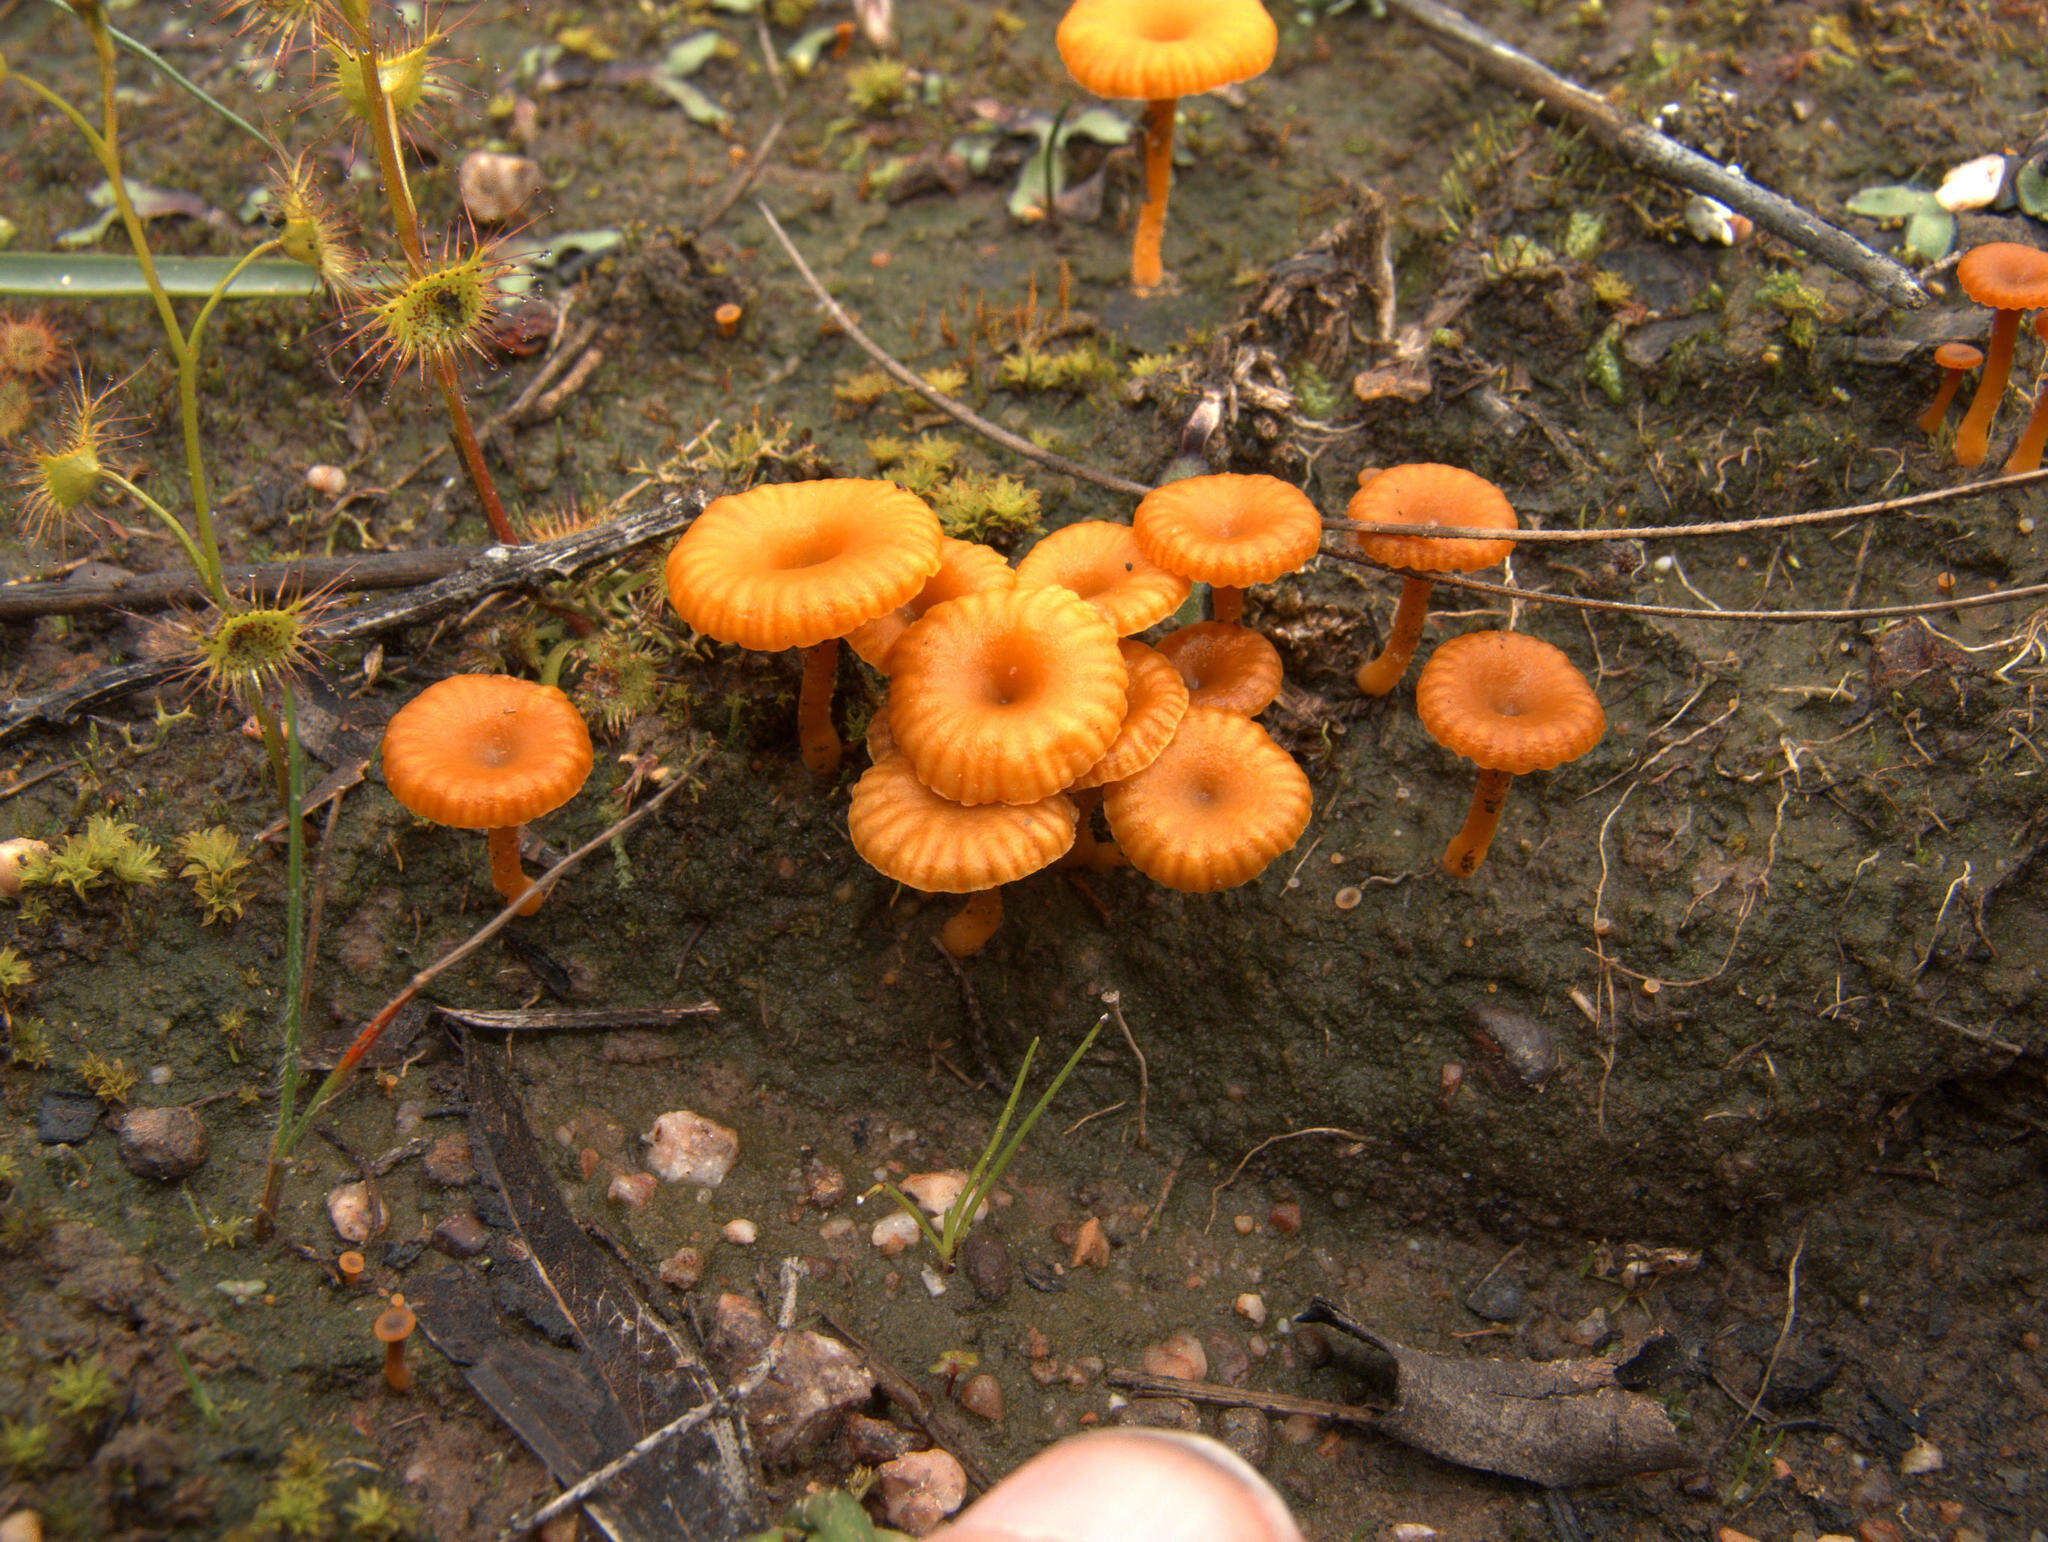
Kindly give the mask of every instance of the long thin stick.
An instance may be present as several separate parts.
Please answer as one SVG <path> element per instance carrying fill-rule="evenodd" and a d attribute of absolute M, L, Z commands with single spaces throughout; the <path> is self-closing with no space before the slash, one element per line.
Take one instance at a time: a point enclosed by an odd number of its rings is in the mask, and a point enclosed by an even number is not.
<path fill-rule="evenodd" d="M 1431 44 L 1500 84 L 1543 103 L 1637 169 L 1715 199 L 1853 279 L 1892 304 L 1914 309 L 1927 303 L 1927 294 L 1906 269 L 1786 198 L 1720 166 L 1649 126 L 1625 118 L 1605 100 L 1545 66 L 1436 0 L 1385 0 L 1386 6 L 1426 32 Z"/>
<path fill-rule="evenodd" d="M 777 219 L 764 203 L 756 199 L 755 206 L 816 300 L 847 336 L 896 381 L 985 438 L 1054 471 L 1116 491 L 1140 497 L 1152 490 L 1149 486 L 1107 473 L 1040 447 L 978 415 L 948 395 L 939 392 L 877 345 L 826 291 Z"/>
<path fill-rule="evenodd" d="M 261 565 L 224 567 L 222 578 L 230 592 L 267 602 L 282 595 L 320 591 L 336 593 L 411 587 L 447 576 L 480 555 L 481 547 L 444 547 L 418 551 L 390 551 L 331 558 L 305 557 Z M 202 602 L 210 597 L 204 580 L 195 573 L 176 569 L 107 582 L 29 581 L 0 585 L 0 622 L 22 621 L 55 614 L 79 615 L 109 610 L 137 613 Z"/>

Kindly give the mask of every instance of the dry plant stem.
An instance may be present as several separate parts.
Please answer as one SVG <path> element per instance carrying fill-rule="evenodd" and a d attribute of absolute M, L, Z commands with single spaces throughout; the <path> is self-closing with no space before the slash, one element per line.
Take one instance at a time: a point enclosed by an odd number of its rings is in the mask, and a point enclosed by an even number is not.
<path fill-rule="evenodd" d="M 829 777 L 838 771 L 842 758 L 842 744 L 831 718 L 840 644 L 833 638 L 822 643 L 803 649 L 803 671 L 798 704 L 798 726 L 800 753 L 806 767 L 816 776 Z"/>
<path fill-rule="evenodd" d="M 1107 473 L 1042 448 L 991 422 L 931 386 L 875 343 L 828 293 L 770 209 L 758 199 L 754 205 L 818 304 L 841 330 L 887 374 L 944 413 L 991 442 L 1061 474 L 1140 498 L 1152 487 Z"/>
<path fill-rule="evenodd" d="M 1205 1235 L 1213 1226 L 1220 1194 L 1231 1186 L 1256 1156 L 1273 1145 L 1292 1140 L 1317 1135 L 1341 1137 L 1362 1146 L 1367 1143 L 1367 1137 L 1340 1127 L 1322 1127 L 1318 1126 L 1285 1132 L 1266 1138 L 1249 1149 L 1224 1180 L 1212 1188 L 1211 1206 L 1203 1230 Z"/>
<path fill-rule="evenodd" d="M 1928 295 L 1906 269 L 1786 198 L 1720 166 L 1644 124 L 1626 119 L 1601 97 L 1539 63 L 1436 0 L 1385 0 L 1386 6 L 1425 31 L 1433 45 L 1500 84 L 1543 103 L 1637 169 L 1715 199 L 1752 219 L 1757 225 L 1864 285 L 1889 303 L 1914 309 L 1926 303 Z"/>
<path fill-rule="evenodd" d="M 1002 923 L 1003 909 L 1000 889 L 988 889 L 972 893 L 963 908 L 947 921 L 941 929 L 940 942 L 945 951 L 956 958 L 971 956 L 984 947 Z"/>
<path fill-rule="evenodd" d="M 1433 582 L 1428 578 L 1408 577 L 1404 581 L 1387 641 L 1380 655 L 1359 667 L 1354 676 L 1358 689 L 1367 696 L 1383 696 L 1393 689 L 1405 673 L 1421 638 Z"/>
<path fill-rule="evenodd" d="M 506 903 L 517 905 L 519 916 L 530 916 L 539 910 L 542 896 L 527 880 L 520 859 L 520 826 L 492 828 L 488 832 L 488 845 L 493 889 Z"/>
<path fill-rule="evenodd" d="M 1107 1385 L 1146 1396 L 1182 1398 L 1215 1406 L 1253 1408 L 1281 1418 L 1299 1415 L 1360 1428 L 1372 1428 L 1377 1422 L 1377 1413 L 1368 1407 L 1331 1402 L 1290 1394 L 1259 1391 L 1203 1381 L 1190 1381 L 1138 1371 L 1111 1369 L 1103 1377 Z"/>
<path fill-rule="evenodd" d="M 1442 867 L 1450 876 L 1462 878 L 1471 876 L 1482 862 L 1495 832 L 1513 776 L 1505 771 L 1481 769 L 1465 823 L 1443 854 Z"/>
<path fill-rule="evenodd" d="M 367 553 L 347 558 L 309 558 L 223 569 L 222 579 L 229 590 L 260 603 L 318 590 L 332 594 L 409 587 L 444 577 L 477 557 L 478 547 Z M 136 613 L 156 611 L 211 597 L 202 576 L 172 570 L 107 582 L 84 583 L 39 579 L 0 585 L 0 623 L 17 622 L 55 614 L 78 615 L 113 610 Z"/>
<path fill-rule="evenodd" d="M 1967 468 L 1981 464 L 1988 451 L 1989 430 L 2007 386 L 2021 314 L 2018 310 L 1999 309 L 1995 313 L 1976 392 L 1957 430 L 1954 451 L 1958 465 Z"/>
<path fill-rule="evenodd" d="M 1165 278 L 1161 249 L 1172 171 L 1172 144 L 1177 98 L 1149 100 L 1146 105 L 1144 135 L 1145 197 L 1138 216 L 1133 245 L 1132 285 L 1141 297 L 1159 286 Z"/>

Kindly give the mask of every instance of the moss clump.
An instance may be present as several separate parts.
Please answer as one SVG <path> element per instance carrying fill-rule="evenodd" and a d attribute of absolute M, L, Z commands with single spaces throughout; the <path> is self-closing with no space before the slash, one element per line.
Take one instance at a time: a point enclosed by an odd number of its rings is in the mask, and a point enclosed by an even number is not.
<path fill-rule="evenodd" d="M 847 76 L 847 99 L 856 110 L 865 116 L 889 116 L 901 109 L 909 101 L 913 80 L 911 69 L 899 59 L 882 58 L 857 67 Z"/>
<path fill-rule="evenodd" d="M 890 435 L 880 435 L 866 440 L 864 446 L 877 471 L 885 471 L 904 460 L 910 449 L 904 440 Z"/>
<path fill-rule="evenodd" d="M 166 877 L 158 848 L 141 840 L 135 826 L 103 814 L 90 817 L 84 831 L 71 833 L 53 854 L 32 859 L 22 872 L 23 885 L 65 885 L 81 898 L 90 890 L 110 882 L 127 888 L 153 884 Z"/>
<path fill-rule="evenodd" d="M 0 1001 L 32 982 L 34 977 L 32 967 L 11 947 L 0 947 Z"/>
<path fill-rule="evenodd" d="M 833 384 L 832 393 L 836 401 L 855 411 L 863 411 L 888 397 L 897 387 L 895 382 L 887 375 L 878 370 L 865 370 Z"/>
<path fill-rule="evenodd" d="M 1047 352 L 1026 346 L 1006 356 L 999 367 L 998 378 L 1000 384 L 1015 390 L 1038 391 L 1065 390 L 1085 391 L 1116 376 L 1115 363 L 1091 342 L 1083 342 L 1070 349 Z"/>
<path fill-rule="evenodd" d="M 67 1421 L 83 1420 L 112 1406 L 118 1398 L 117 1389 L 100 1356 L 95 1354 L 82 1359 L 73 1356 L 51 1373 L 45 1389 L 45 1405 L 60 1419 Z"/>
<path fill-rule="evenodd" d="M 958 442 L 935 434 L 925 434 L 914 442 L 900 459 L 895 478 L 902 486 L 922 497 L 931 498 L 953 473 L 961 448 Z"/>
<path fill-rule="evenodd" d="M 121 1057 L 108 1057 L 95 1051 L 87 1054 L 76 1069 L 78 1074 L 97 1098 L 109 1103 L 124 1103 L 137 1082 L 136 1074 L 127 1069 Z"/>
<path fill-rule="evenodd" d="M 313 1538 L 328 1536 L 333 1526 L 330 1465 L 319 1442 L 309 1436 L 292 1439 L 272 1480 L 268 1494 L 251 1519 L 251 1535 Z"/>
<path fill-rule="evenodd" d="M 1009 542 L 1043 532 L 1040 494 L 1013 478 L 1001 475 L 985 476 L 969 473 L 947 482 L 936 490 L 932 503 L 945 532 L 959 539 L 988 542 Z"/>
<path fill-rule="evenodd" d="M 210 925 L 216 920 L 239 920 L 245 906 L 241 875 L 251 860 L 248 850 L 239 836 L 218 824 L 189 832 L 179 840 L 178 851 L 184 863 L 179 875 L 191 881 L 195 895 L 205 912 L 202 925 Z"/>
<path fill-rule="evenodd" d="M 348 1525 L 348 1535 L 364 1542 L 392 1542 L 396 1539 L 417 1533 L 420 1518 L 415 1506 L 378 1485 L 365 1485 L 355 1491 L 344 1505 L 343 1513 Z"/>
<path fill-rule="evenodd" d="M 39 1470 L 46 1461 L 52 1434 L 51 1425 L 39 1420 L 10 1418 L 0 1419 L 0 1460 L 17 1479 L 29 1477 Z"/>
<path fill-rule="evenodd" d="M 16 1018 L 9 1023 L 10 1055 L 11 1063 L 30 1069 L 43 1069 L 50 1063 L 51 1054 L 46 1023 L 40 1018 Z"/>

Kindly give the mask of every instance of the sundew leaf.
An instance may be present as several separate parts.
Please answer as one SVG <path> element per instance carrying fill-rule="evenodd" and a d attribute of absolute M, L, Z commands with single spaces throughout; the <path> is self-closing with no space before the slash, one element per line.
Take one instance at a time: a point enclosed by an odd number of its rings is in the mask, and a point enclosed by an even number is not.
<path fill-rule="evenodd" d="M 785 52 L 785 59 L 794 74 L 801 78 L 807 77 L 817 66 L 824 49 L 836 39 L 837 26 L 826 25 L 813 28 L 803 33 Z"/>
<path fill-rule="evenodd" d="M 707 126 L 718 126 L 729 120 L 730 114 L 702 91 L 688 81 L 658 69 L 648 76 L 648 83 L 682 109 L 692 122 Z"/>
<path fill-rule="evenodd" d="M 111 253 L 0 252 L 0 294 L 33 298 L 98 299 L 148 299 L 150 293 L 139 264 L 133 256 Z M 314 268 L 288 259 L 260 259 L 248 265 L 225 294 L 226 299 L 309 298 L 321 292 L 321 282 Z M 155 265 L 166 292 L 177 297 L 208 297 L 240 259 L 233 257 L 158 257 Z"/>
<path fill-rule="evenodd" d="M 703 30 L 686 37 L 670 47 L 665 54 L 660 72 L 677 78 L 693 75 L 720 52 L 724 40 L 716 31 Z"/>
<path fill-rule="evenodd" d="M 1875 219 L 1897 221 L 1940 207 L 1931 191 L 1902 185 L 1890 185 L 1863 189 L 1847 200 L 1844 206 L 1849 213 Z"/>
<path fill-rule="evenodd" d="M 1946 210 L 1936 207 L 1916 213 L 1906 223 L 1902 248 L 1905 255 L 1924 264 L 1938 261 L 1947 255 L 1954 243 L 1957 227 L 1954 215 Z"/>

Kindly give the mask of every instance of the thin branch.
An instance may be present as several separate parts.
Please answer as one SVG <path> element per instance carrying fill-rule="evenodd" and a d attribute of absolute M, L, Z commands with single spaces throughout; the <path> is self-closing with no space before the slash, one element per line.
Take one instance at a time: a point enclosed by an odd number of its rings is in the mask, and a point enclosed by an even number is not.
<path fill-rule="evenodd" d="M 1786 1289 L 1787 1301 L 1780 1332 L 1769 1356 L 1756 1393 L 1736 1427 L 1737 1431 L 1754 1419 L 1771 1382 L 1795 1320 L 1798 1291 L 1798 1272 L 1807 1238 L 1806 1228 L 1802 1227 L 1795 1250 L 1788 1264 Z"/>
<path fill-rule="evenodd" d="M 222 578 L 231 592 L 267 601 L 286 595 L 318 591 L 337 593 L 412 587 L 445 577 L 479 556 L 481 547 L 454 547 L 412 551 L 378 552 L 332 558 L 302 557 L 269 564 L 227 567 Z M 206 601 L 211 597 L 203 580 L 188 570 L 178 569 L 101 582 L 31 581 L 0 585 L 0 623 L 24 621 L 51 614 L 79 615 L 112 610 L 135 614 Z"/>
<path fill-rule="evenodd" d="M 825 289 L 777 219 L 763 202 L 755 200 L 755 206 L 815 299 L 847 336 L 896 381 L 960 423 L 994 443 L 1056 472 L 1139 498 L 1151 490 L 1149 486 L 1102 471 L 1040 447 L 978 415 L 963 404 L 938 391 L 876 344 Z"/>
<path fill-rule="evenodd" d="M 1260 1153 L 1278 1143 L 1314 1135 L 1338 1136 L 1363 1145 L 1368 1143 L 1368 1137 L 1348 1130 L 1336 1127 L 1309 1127 L 1281 1133 L 1259 1142 L 1244 1155 L 1226 1178 L 1212 1189 L 1212 1200 L 1208 1218 L 1203 1229 L 1205 1235 L 1213 1225 L 1220 1193 L 1232 1185 L 1250 1162 Z"/>
<path fill-rule="evenodd" d="M 1136 1121 L 1137 1140 L 1139 1147 L 1149 1147 L 1146 1125 L 1149 1085 L 1147 1061 L 1128 1026 L 1121 1009 L 1120 991 L 1104 992 L 1101 999 L 1108 1008 L 1137 1064 L 1140 1084 Z"/>
<path fill-rule="evenodd" d="M 690 1019 L 718 1014 L 717 1003 L 707 1000 L 691 1005 L 577 1009 L 490 1010 L 439 1005 L 434 1009 L 442 1016 L 471 1027 L 490 1032 L 520 1033 L 677 1027 L 686 1025 Z"/>
<path fill-rule="evenodd" d="M 1637 169 L 1715 199 L 1750 218 L 1759 226 L 1858 282 L 1891 304 L 1914 309 L 1927 303 L 1927 293 L 1906 269 L 1789 199 L 1720 166 L 1647 125 L 1624 118 L 1610 103 L 1524 54 L 1437 0 L 1384 0 L 1389 8 L 1426 32 L 1432 45 L 1504 86 L 1539 101 Z"/>

